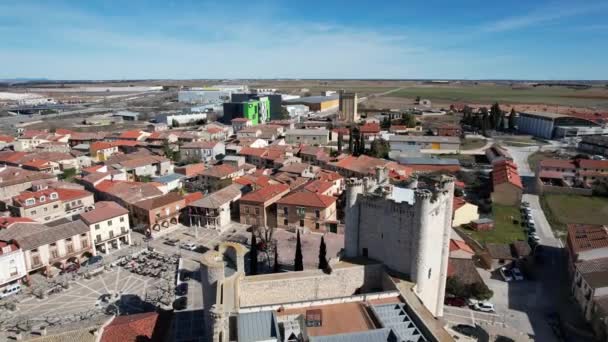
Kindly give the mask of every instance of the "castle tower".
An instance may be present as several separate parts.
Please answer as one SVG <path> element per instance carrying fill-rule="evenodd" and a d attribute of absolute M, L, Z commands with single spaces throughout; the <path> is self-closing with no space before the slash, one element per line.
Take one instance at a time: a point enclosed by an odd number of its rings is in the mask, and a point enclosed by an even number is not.
<path fill-rule="evenodd" d="M 345 239 L 345 257 L 354 257 L 358 256 L 359 215 L 359 206 L 357 202 L 358 195 L 364 193 L 364 184 L 362 180 L 354 178 L 346 179 L 346 206 L 345 211 L 346 215 L 345 222 L 345 229 L 348 231 L 344 233 Z"/>

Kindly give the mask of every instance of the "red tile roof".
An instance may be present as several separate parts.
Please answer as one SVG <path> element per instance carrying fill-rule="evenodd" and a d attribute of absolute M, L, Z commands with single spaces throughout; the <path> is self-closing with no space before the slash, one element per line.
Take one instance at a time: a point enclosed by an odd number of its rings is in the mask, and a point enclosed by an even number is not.
<path fill-rule="evenodd" d="M 237 171 L 237 169 L 231 165 L 227 164 L 222 164 L 220 165 L 215 165 L 203 171 L 201 174 L 205 176 L 219 178 L 227 177 Z"/>
<path fill-rule="evenodd" d="M 468 202 L 462 197 L 454 197 L 453 200 L 453 211 L 455 211 L 464 206 Z"/>
<path fill-rule="evenodd" d="M 60 188 L 56 189 L 50 188 L 34 192 L 26 191 L 17 196 L 13 197 L 13 203 L 22 207 L 32 207 L 56 201 L 71 201 L 76 199 L 83 198 L 89 196 L 93 194 L 85 190 L 73 189 Z M 34 204 L 30 205 L 26 205 L 26 199 L 33 199 L 35 200 Z M 51 199 L 50 196 L 52 193 L 57 193 L 57 199 Z M 40 202 L 40 198 L 44 196 L 45 199 L 44 202 Z"/>
<path fill-rule="evenodd" d="M 50 161 L 37 159 L 36 159 L 29 161 L 22 164 L 24 166 L 30 167 L 38 169 L 49 167 L 51 166 Z"/>
<path fill-rule="evenodd" d="M 287 194 L 291 188 L 285 184 L 271 184 L 273 185 L 268 185 L 258 190 L 249 193 L 243 196 L 241 199 L 242 202 L 247 202 L 263 204 L 272 199 L 278 196 Z"/>
<path fill-rule="evenodd" d="M 121 139 L 138 139 L 142 134 L 142 132 L 138 130 L 132 130 L 128 131 L 123 131 L 119 137 Z"/>
<path fill-rule="evenodd" d="M 33 222 L 35 221 L 27 217 L 0 217 L 0 229 L 5 229 L 7 228 L 14 223 L 22 223 Z"/>
<path fill-rule="evenodd" d="M 451 239 L 450 242 L 450 252 L 461 250 L 468 253 L 472 254 L 476 254 L 475 253 L 471 247 L 463 241 Z"/>
<path fill-rule="evenodd" d="M 270 184 L 270 178 L 262 174 L 258 174 L 260 175 L 245 175 L 241 177 L 236 178 L 233 182 L 243 185 L 256 185 L 260 187 L 262 187 L 266 186 Z"/>
<path fill-rule="evenodd" d="M 509 160 L 501 160 L 493 164 L 492 180 L 495 187 L 501 184 L 508 183 L 523 189 L 522 181 L 518 173 L 516 164 Z"/>
<path fill-rule="evenodd" d="M 245 118 L 235 118 L 230 121 L 232 122 L 246 122 L 250 120 L 246 118 Z"/>
<path fill-rule="evenodd" d="M 243 147 L 239 152 L 239 155 L 249 156 L 253 156 L 262 157 L 266 155 L 268 150 L 264 148 Z"/>
<path fill-rule="evenodd" d="M 362 126 L 360 128 L 360 132 L 363 134 L 376 134 L 380 132 L 380 127 L 379 123 L 375 123 L 369 122 L 371 123 L 366 123 Z"/>
<path fill-rule="evenodd" d="M 583 224 L 568 224 L 568 244 L 573 253 L 600 248 L 608 247 L 608 226 Z"/>
<path fill-rule="evenodd" d="M 113 147 L 114 146 L 118 146 L 118 147 L 122 146 L 126 146 L 133 147 L 138 145 L 142 143 L 138 141 L 124 140 L 116 140 L 112 142 Z"/>
<path fill-rule="evenodd" d="M 0 142 L 2 142 L 9 143 L 14 141 L 15 140 L 14 137 L 6 135 L 0 135 Z"/>
<path fill-rule="evenodd" d="M 159 315 L 155 312 L 150 312 L 146 313 L 136 314 L 115 317 L 103 330 L 100 342 L 125 342 L 148 341 L 154 341 L 154 333 L 158 320 Z"/>
<path fill-rule="evenodd" d="M 603 169 L 608 170 L 608 160 L 601 160 L 581 159 L 576 160 L 581 168 L 592 169 Z"/>
<path fill-rule="evenodd" d="M 120 216 L 124 215 L 129 214 L 129 211 L 115 202 L 107 201 L 100 201 L 95 203 L 95 209 L 81 214 L 80 217 L 84 222 L 90 225 L 96 223 L 114 218 Z"/>
<path fill-rule="evenodd" d="M 293 205 L 307 207 L 322 208 L 326 208 L 335 203 L 337 199 L 332 196 L 328 196 L 311 192 L 301 191 L 292 193 L 276 202 L 283 205 Z"/>
<path fill-rule="evenodd" d="M 16 164 L 17 163 L 27 155 L 29 154 L 25 152 L 22 152 L 2 151 L 4 152 L 0 152 L 0 162 Z"/>
<path fill-rule="evenodd" d="M 315 180 L 307 184 L 304 188 L 304 190 L 312 192 L 317 193 L 323 194 L 333 187 L 334 184 L 331 182 L 319 180 Z"/>
<path fill-rule="evenodd" d="M 100 141 L 95 141 L 97 142 L 93 142 L 90 146 L 90 150 L 94 152 L 100 150 L 113 148 L 115 146 L 114 144 L 110 142 Z"/>
<path fill-rule="evenodd" d="M 205 164 L 203 163 L 196 163 L 194 164 L 190 164 L 179 167 L 175 167 L 175 168 L 174 172 L 182 174 L 188 177 L 191 177 L 202 173 L 206 168 Z"/>
<path fill-rule="evenodd" d="M 188 205 L 193 202 L 203 198 L 205 196 L 200 192 L 192 192 L 194 193 L 189 193 L 184 195 L 183 197 L 185 201 L 185 204 Z"/>
<path fill-rule="evenodd" d="M 541 168 L 544 167 L 558 168 L 569 169 L 575 169 L 576 167 L 575 163 L 571 160 L 551 159 L 544 159 L 546 160 L 541 160 L 540 163 Z"/>

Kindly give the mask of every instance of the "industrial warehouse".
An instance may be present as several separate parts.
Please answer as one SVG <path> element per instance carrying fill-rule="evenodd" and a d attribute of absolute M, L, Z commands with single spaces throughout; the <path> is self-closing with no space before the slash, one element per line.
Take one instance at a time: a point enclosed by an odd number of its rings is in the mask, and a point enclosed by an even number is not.
<path fill-rule="evenodd" d="M 588 135 L 598 135 L 608 133 L 608 129 L 605 123 L 603 124 L 584 118 L 571 115 L 543 112 L 521 112 L 517 121 L 519 132 L 546 139 L 559 138 Z"/>

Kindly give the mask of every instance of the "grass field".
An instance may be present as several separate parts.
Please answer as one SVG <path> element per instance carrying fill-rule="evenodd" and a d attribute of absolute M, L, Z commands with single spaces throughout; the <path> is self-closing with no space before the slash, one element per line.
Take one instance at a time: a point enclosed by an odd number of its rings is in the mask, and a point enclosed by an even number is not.
<path fill-rule="evenodd" d="M 463 150 L 467 150 L 478 149 L 486 145 L 486 140 L 484 139 L 470 138 L 466 138 L 461 141 L 461 149 Z"/>
<path fill-rule="evenodd" d="M 608 88 L 602 87 L 595 87 L 590 89 L 580 90 L 576 90 L 564 87 L 547 87 L 549 86 L 515 89 L 506 85 L 493 85 L 486 84 L 482 85 L 431 86 L 419 86 L 407 87 L 391 94 L 391 96 L 413 98 L 419 96 L 426 99 L 454 102 L 490 103 L 494 102 L 507 103 L 541 104 L 571 106 L 608 108 Z"/>
<path fill-rule="evenodd" d="M 493 230 L 484 232 L 480 232 L 469 230 L 466 231 L 476 240 L 481 243 L 509 243 L 518 240 L 525 240 L 526 237 L 522 227 L 518 223 L 513 223 L 513 218 L 519 222 L 521 218 L 519 208 L 515 206 L 508 206 L 493 204 L 493 217 L 495 225 Z"/>
<path fill-rule="evenodd" d="M 593 196 L 566 195 L 556 194 L 546 194 L 541 197 L 541 204 L 547 218 L 553 229 L 562 233 L 566 231 L 567 224 L 572 223 L 601 224 L 608 224 L 608 198 Z"/>

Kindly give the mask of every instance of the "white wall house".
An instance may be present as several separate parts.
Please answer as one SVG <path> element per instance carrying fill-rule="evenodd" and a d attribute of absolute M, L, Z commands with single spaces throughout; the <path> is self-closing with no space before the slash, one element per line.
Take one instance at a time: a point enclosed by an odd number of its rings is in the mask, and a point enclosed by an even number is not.
<path fill-rule="evenodd" d="M 6 286 L 20 280 L 26 276 L 27 274 L 24 255 L 23 251 L 17 242 L 8 242 L 0 241 L 0 290 Z"/>

